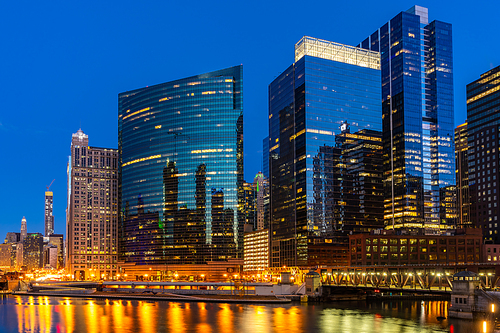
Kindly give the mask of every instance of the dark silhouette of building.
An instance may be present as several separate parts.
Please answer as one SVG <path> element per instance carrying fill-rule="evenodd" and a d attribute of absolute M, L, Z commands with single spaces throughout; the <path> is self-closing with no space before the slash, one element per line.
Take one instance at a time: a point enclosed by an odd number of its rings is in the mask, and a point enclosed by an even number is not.
<path fill-rule="evenodd" d="M 468 138 L 467 123 L 458 126 L 455 130 L 455 153 L 456 169 L 457 191 L 457 227 L 464 228 L 473 226 L 471 219 L 470 204 L 469 182 L 468 149 Z"/>
<path fill-rule="evenodd" d="M 500 231 L 498 218 L 500 201 L 500 174 L 499 169 L 500 159 L 499 146 L 500 124 L 500 65 L 482 74 L 480 78 L 467 85 L 467 107 L 468 163 L 468 181 L 469 181 L 471 220 L 474 225 L 482 229 L 485 242 L 500 244 Z"/>

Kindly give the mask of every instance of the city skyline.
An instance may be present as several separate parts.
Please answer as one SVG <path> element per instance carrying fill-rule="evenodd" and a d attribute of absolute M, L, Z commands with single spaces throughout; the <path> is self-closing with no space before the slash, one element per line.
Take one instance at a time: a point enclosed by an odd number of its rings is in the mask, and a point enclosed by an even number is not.
<path fill-rule="evenodd" d="M 117 147 L 117 96 L 119 92 L 202 73 L 243 63 L 245 67 L 245 181 L 251 181 L 256 173 L 261 170 L 262 141 L 268 129 L 258 125 L 267 118 L 267 86 L 293 58 L 290 54 L 295 42 L 305 34 L 354 45 L 390 18 L 416 4 L 429 7 L 429 16 L 453 24 L 455 79 L 455 127 L 465 121 L 465 85 L 496 65 L 495 46 L 485 41 L 492 36 L 474 31 L 493 31 L 487 27 L 495 20 L 488 20 L 488 14 L 495 12 L 493 7 L 483 14 L 480 28 L 463 19 L 466 10 L 459 5 L 449 8 L 449 4 L 433 4 L 428 2 L 393 2 L 382 11 L 374 4 L 360 9 L 353 4 L 335 5 L 324 3 L 325 8 L 345 13 L 335 15 L 339 22 L 320 22 L 310 16 L 327 17 L 309 8 L 310 17 L 283 36 L 281 30 L 275 30 L 278 38 L 250 27 L 249 14 L 242 18 L 243 24 L 222 41 L 220 37 L 227 27 L 223 24 L 209 29 L 201 35 L 195 30 L 182 31 L 166 49 L 175 48 L 175 56 L 165 59 L 161 48 L 140 54 L 147 42 L 151 43 L 165 36 L 154 32 L 144 41 L 140 41 L 142 28 L 156 7 L 137 13 L 139 32 L 129 37 L 127 28 L 118 38 L 105 29 L 112 30 L 111 23 L 104 23 L 106 13 L 115 7 L 99 8 L 95 15 L 91 4 L 82 10 L 78 17 L 60 18 L 61 14 L 75 9 L 62 6 L 47 18 L 55 23 L 46 23 L 33 16 L 45 17 L 35 6 L 26 12 L 26 20 L 33 20 L 27 27 L 10 34 L 7 39 L 7 49 L 13 50 L 11 54 L 1 56 L 13 68 L 6 69 L 1 91 L 13 100 L 6 99 L 0 118 L 1 170 L 6 177 L 2 183 L 2 202 L 12 202 L 11 209 L 5 213 L 0 221 L 0 234 L 4 235 L 9 231 L 19 232 L 21 216 L 26 216 L 29 233 L 44 231 L 44 190 L 53 178 L 55 233 L 65 233 L 66 186 L 66 165 L 70 150 L 68 138 L 81 127 L 89 135 L 96 146 Z M 190 15 L 199 20 L 198 28 L 209 22 L 203 17 L 206 11 L 228 13 L 220 8 L 205 8 L 201 6 Z M 160 16 L 153 16 L 152 25 L 167 30 L 177 28 L 187 14 L 164 26 Z M 120 43 L 126 37 L 132 38 L 137 50 L 124 52 Z M 268 19 L 283 6 L 271 5 L 268 14 L 255 14 L 262 19 Z M 26 84 L 29 80 L 31 85 L 39 85 L 19 102 L 21 89 L 26 94 Z M 45 161 L 36 173 L 27 168 L 33 160 Z M 172 66 L 169 62 L 189 56 L 200 54 L 185 60 L 182 66 Z M 338 28 L 354 20 L 359 22 L 347 31 Z M 36 24 L 43 27 L 27 39 L 25 29 L 39 29 Z M 125 6 L 119 13 L 131 15 L 134 8 Z M 91 17 L 96 17 L 99 29 L 91 30 Z M 254 47 L 257 43 L 262 43 L 261 51 L 244 52 Z M 8 18 L 3 24 L 11 28 L 17 26 Z M 477 9 L 467 7 L 467 13 L 472 17 Z M 196 52 L 201 48 L 209 49 L 212 56 L 204 52 Z M 61 23 L 67 26 L 66 32 L 59 29 Z M 169 13 L 176 9 L 158 7 Z M 109 47 L 104 44 L 116 40 Z M 164 63 L 160 70 L 153 69 Z M 72 32 L 76 37 L 70 38 Z"/>

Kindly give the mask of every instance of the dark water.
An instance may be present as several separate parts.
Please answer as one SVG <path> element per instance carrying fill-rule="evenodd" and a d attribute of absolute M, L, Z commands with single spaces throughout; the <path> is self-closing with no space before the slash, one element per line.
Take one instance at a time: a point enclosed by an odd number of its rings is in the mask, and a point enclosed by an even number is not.
<path fill-rule="evenodd" d="M 438 316 L 447 317 L 448 302 L 442 301 L 406 301 L 369 303 L 365 302 L 357 302 L 311 305 L 292 304 L 280 305 L 259 305 L 237 304 L 131 301 L 99 300 L 87 298 L 10 296 L 0 298 L 0 332 L 128 332 L 146 333 L 151 332 L 241 332 L 358 332 L 452 332 L 456 333 L 471 332 L 482 332 L 482 323 L 448 319 L 437 321 Z"/>

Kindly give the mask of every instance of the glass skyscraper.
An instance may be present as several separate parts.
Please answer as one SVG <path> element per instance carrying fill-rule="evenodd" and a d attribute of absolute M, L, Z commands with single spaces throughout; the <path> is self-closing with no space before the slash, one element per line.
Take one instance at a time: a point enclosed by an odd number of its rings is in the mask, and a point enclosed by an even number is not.
<path fill-rule="evenodd" d="M 419 6 L 415 6 L 405 12 L 401 12 L 362 42 L 360 47 L 381 53 L 384 166 L 384 182 L 386 186 L 385 211 L 385 224 L 390 227 L 424 227 L 431 233 L 437 233 L 441 230 L 454 227 L 456 214 L 440 212 L 447 205 L 441 202 L 451 187 L 455 186 L 453 78 L 452 25 L 436 20 L 428 24 L 428 9 Z"/>
<path fill-rule="evenodd" d="M 363 136 L 371 136 L 375 142 L 381 142 L 382 114 L 380 99 L 381 86 L 379 53 L 310 37 L 303 37 L 295 46 L 295 62 L 269 85 L 269 163 L 271 198 L 271 266 L 295 266 L 309 265 L 309 247 L 317 242 L 335 243 L 335 234 L 348 232 L 354 228 L 341 214 L 346 203 L 342 198 L 342 193 L 351 194 L 358 190 L 353 187 L 353 182 L 346 183 L 347 169 L 342 159 L 356 150 L 356 140 Z M 350 168 L 353 177 L 362 177 L 356 184 L 360 191 L 365 182 L 375 185 L 375 190 L 365 188 L 362 192 L 380 192 L 374 206 L 383 214 L 382 179 L 380 173 L 362 173 L 363 167 Z M 357 219 L 359 226 L 371 219 L 371 211 L 362 211 L 365 197 L 361 194 L 351 196 L 356 202 L 357 212 L 363 217 Z M 354 159 L 360 158 L 373 152 L 365 151 L 348 160 L 354 165 Z M 371 150 L 381 150 L 381 146 L 369 145 Z M 384 226 L 381 217 L 377 226 Z M 341 169 L 345 171 L 343 177 Z"/>
<path fill-rule="evenodd" d="M 242 65 L 130 91 L 119 94 L 119 143 L 120 161 L 119 165 L 120 209 L 120 259 L 126 263 L 134 263 L 138 265 L 186 264 L 199 264 L 211 261 L 225 261 L 229 259 L 242 258 L 244 216 L 242 211 L 243 205 L 243 126 Z"/>

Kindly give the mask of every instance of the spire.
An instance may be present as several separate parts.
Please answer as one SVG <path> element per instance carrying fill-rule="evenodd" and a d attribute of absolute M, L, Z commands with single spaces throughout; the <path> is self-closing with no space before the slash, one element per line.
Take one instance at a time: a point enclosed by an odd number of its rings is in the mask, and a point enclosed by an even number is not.
<path fill-rule="evenodd" d="M 22 243 L 27 236 L 27 224 L 26 219 L 23 215 L 23 217 L 21 225 L 21 231 L 20 240 Z"/>

